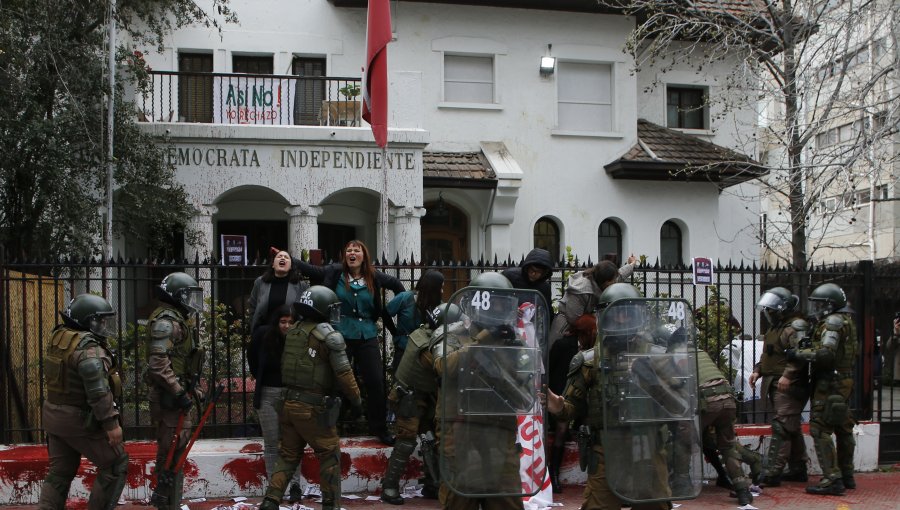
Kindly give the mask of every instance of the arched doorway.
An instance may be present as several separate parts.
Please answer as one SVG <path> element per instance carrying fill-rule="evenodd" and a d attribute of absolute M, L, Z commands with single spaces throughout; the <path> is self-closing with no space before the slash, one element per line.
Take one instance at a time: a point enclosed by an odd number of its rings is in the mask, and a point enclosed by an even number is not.
<path fill-rule="evenodd" d="M 462 210 L 444 201 L 442 196 L 438 200 L 425 203 L 426 215 L 421 219 L 422 259 L 423 264 L 431 264 L 435 262 L 464 261 L 469 260 L 469 220 Z M 464 287 L 468 284 L 468 278 L 466 272 L 462 270 L 445 270 L 444 299 L 448 298 L 458 289 Z"/>

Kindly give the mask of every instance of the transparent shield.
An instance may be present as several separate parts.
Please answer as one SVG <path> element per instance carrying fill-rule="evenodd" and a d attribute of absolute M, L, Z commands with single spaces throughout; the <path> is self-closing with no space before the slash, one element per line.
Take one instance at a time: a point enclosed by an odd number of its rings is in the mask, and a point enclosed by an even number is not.
<path fill-rule="evenodd" d="M 598 380 L 605 387 L 603 443 L 607 459 L 616 459 L 617 470 L 607 471 L 609 487 L 623 500 L 633 503 L 695 498 L 699 493 L 701 477 L 701 438 L 699 433 L 696 334 L 693 322 L 693 313 L 687 301 L 676 299 L 627 299 L 614 302 L 598 313 L 598 333 L 596 351 L 599 355 Z"/>
<path fill-rule="evenodd" d="M 537 395 L 545 375 L 547 333 L 549 326 L 548 308 L 538 292 L 521 290 L 465 288 L 454 294 L 450 301 L 462 310 L 461 321 L 443 325 L 438 330 L 442 344 L 435 362 L 441 375 L 441 385 L 439 409 L 441 477 L 455 493 L 470 497 L 534 495 L 540 487 L 524 488 L 520 476 L 520 464 L 539 465 L 544 476 L 542 460 L 537 457 L 543 434 L 522 434 L 523 425 L 536 421 L 542 422 L 542 410 Z"/>

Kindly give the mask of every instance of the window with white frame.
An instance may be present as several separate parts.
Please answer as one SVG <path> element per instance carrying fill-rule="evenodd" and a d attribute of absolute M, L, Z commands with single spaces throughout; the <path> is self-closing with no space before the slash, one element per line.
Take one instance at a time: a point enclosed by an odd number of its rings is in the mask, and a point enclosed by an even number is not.
<path fill-rule="evenodd" d="M 571 62 L 561 61 L 557 65 L 558 109 L 558 129 L 567 131 L 590 132 L 614 132 L 613 87 L 613 65 L 608 63 Z"/>
<path fill-rule="evenodd" d="M 494 56 L 457 55 L 444 54 L 444 101 L 454 103 L 480 103 L 493 104 L 495 95 L 494 90 Z"/>

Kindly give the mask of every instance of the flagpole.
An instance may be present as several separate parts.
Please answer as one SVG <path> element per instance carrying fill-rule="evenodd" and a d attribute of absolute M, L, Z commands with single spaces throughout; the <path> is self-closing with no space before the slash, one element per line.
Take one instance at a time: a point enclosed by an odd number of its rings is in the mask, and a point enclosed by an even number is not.
<path fill-rule="evenodd" d="M 388 175 L 387 152 L 386 147 L 382 147 L 382 169 L 383 175 L 381 201 L 382 229 L 382 251 L 383 257 L 387 260 L 389 256 L 389 251 L 390 247 L 389 240 L 389 221 L 388 190 Z"/>

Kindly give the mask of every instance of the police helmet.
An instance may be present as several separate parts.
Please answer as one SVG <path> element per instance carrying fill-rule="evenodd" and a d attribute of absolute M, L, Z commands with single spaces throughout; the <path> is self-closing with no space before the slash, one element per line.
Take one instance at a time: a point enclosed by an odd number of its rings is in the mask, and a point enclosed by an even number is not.
<path fill-rule="evenodd" d="M 456 303 L 441 303 L 432 310 L 431 315 L 435 326 L 439 326 L 445 324 L 450 324 L 461 320 L 463 314 L 461 309 Z"/>
<path fill-rule="evenodd" d="M 762 311 L 770 323 L 774 323 L 778 320 L 785 318 L 787 314 L 795 310 L 799 302 L 798 297 L 794 295 L 787 289 L 783 287 L 774 287 L 763 293 L 756 304 L 756 308 Z"/>
<path fill-rule="evenodd" d="M 179 306 L 190 312 L 200 312 L 203 307 L 203 290 L 194 278 L 187 274 L 182 272 L 173 272 L 165 277 L 158 287 L 159 297 L 164 301 L 174 305 Z"/>
<path fill-rule="evenodd" d="M 816 318 L 820 318 L 843 308 L 847 305 L 847 298 L 845 293 L 842 288 L 833 283 L 825 283 L 815 288 L 809 296 L 808 311 L 808 316 Z"/>
<path fill-rule="evenodd" d="M 513 289 L 512 283 L 504 276 L 500 273 L 496 272 L 486 272 L 478 275 L 470 282 L 469 287 L 481 287 L 507 289 Z"/>
<path fill-rule="evenodd" d="M 102 337 L 112 336 L 115 332 L 116 322 L 116 313 L 109 302 L 105 299 L 99 296 L 91 294 L 80 294 L 71 300 L 66 309 L 60 312 L 65 324 L 70 327 L 84 331 L 89 331 Z"/>
<path fill-rule="evenodd" d="M 298 299 L 295 304 L 295 308 L 298 314 L 302 316 L 307 320 L 318 322 L 323 322 L 327 321 L 333 324 L 339 324 L 341 315 L 340 301 L 333 289 L 320 285 L 314 285 L 305 290 Z"/>
<path fill-rule="evenodd" d="M 467 295 L 461 303 L 461 312 L 467 315 L 481 328 L 488 328 L 498 326 L 508 326 L 514 328 L 517 321 L 518 298 L 513 291 L 513 287 L 509 280 L 500 273 L 492 272 L 486 272 L 475 277 L 467 288 Z"/>
<path fill-rule="evenodd" d="M 632 335 L 636 333 L 646 324 L 646 309 L 643 303 L 631 301 L 641 298 L 639 291 L 632 285 L 625 283 L 614 283 L 605 289 L 599 298 L 599 306 L 601 310 L 598 322 L 598 330 L 605 335 Z"/>

